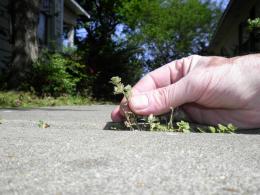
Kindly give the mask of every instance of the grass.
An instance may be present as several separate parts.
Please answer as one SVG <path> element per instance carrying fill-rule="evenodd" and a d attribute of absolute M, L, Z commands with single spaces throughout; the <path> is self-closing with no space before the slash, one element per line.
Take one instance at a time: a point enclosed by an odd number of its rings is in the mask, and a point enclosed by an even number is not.
<path fill-rule="evenodd" d="M 90 98 L 79 96 L 72 96 L 66 95 L 59 97 L 49 97 L 51 96 L 41 97 L 35 95 L 35 94 L 28 92 L 23 92 L 9 91 L 7 92 L 0 92 L 0 108 L 29 108 L 38 107 L 53 106 L 74 105 L 89 105 L 95 103 L 103 103 L 101 102 L 97 102 L 94 100 Z"/>

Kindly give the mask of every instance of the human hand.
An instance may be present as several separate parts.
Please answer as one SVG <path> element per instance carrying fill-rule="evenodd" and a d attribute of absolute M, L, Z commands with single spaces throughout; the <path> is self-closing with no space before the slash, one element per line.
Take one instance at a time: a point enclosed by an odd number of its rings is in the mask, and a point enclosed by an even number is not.
<path fill-rule="evenodd" d="M 129 101 L 129 106 L 132 111 L 140 115 L 147 115 L 151 114 L 158 115 L 168 112 L 171 108 L 181 107 L 184 111 L 193 121 L 204 124 L 215 125 L 219 123 L 224 124 L 232 123 L 240 128 L 260 128 L 260 54 L 250 55 L 232 58 L 216 57 L 204 57 L 195 55 L 171 62 L 151 72 L 144 77 L 133 87 L 132 96 Z M 113 121 L 119 121 L 124 118 L 119 106 L 110 114 Z"/>

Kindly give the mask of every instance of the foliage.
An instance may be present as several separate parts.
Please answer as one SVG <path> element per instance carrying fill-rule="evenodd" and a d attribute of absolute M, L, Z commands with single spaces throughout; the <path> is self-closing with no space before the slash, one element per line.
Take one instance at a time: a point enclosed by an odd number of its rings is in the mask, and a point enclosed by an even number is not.
<path fill-rule="evenodd" d="M 117 94 L 123 94 L 124 96 L 124 98 L 125 96 L 127 100 L 129 99 L 131 95 L 131 91 L 132 87 L 130 85 L 124 86 L 123 82 L 122 84 L 121 82 L 121 78 L 117 76 L 116 77 L 112 77 L 111 80 L 111 82 L 114 86 L 114 92 L 115 96 Z"/>
<path fill-rule="evenodd" d="M 122 110 L 123 109 L 126 119 L 125 123 L 126 127 L 130 128 L 132 130 L 136 129 L 135 128 L 136 126 L 139 130 L 140 129 L 139 124 L 138 126 L 136 115 L 132 112 L 130 110 L 128 106 L 128 101 L 131 95 L 131 87 L 130 85 L 124 86 L 125 85 L 121 82 L 121 78 L 117 76 L 111 78 L 111 82 L 114 86 L 114 94 L 123 94 L 127 101 L 121 105 Z"/>
<path fill-rule="evenodd" d="M 38 127 L 41 128 L 46 128 L 50 127 L 50 125 L 42 120 L 39 120 L 38 123 Z"/>
<path fill-rule="evenodd" d="M 260 27 L 260 18 L 258 17 L 259 18 L 252 19 L 248 19 L 248 27 L 249 31 L 253 31 L 255 29 L 259 29 Z"/>
<path fill-rule="evenodd" d="M 28 90 L 32 87 L 37 93 L 42 95 L 46 93 L 51 95 L 58 96 L 64 93 L 74 94 L 79 91 L 84 94 L 92 94 L 98 98 L 112 98 L 111 86 L 107 84 L 110 79 L 113 75 L 118 75 L 123 78 L 123 81 L 132 84 L 139 80 L 143 72 L 161 65 L 180 57 L 194 53 L 200 52 L 207 44 L 221 10 L 213 3 L 209 0 L 125 0 L 97 0 L 93 1 L 77 0 L 91 16 L 91 19 L 82 18 L 83 26 L 87 32 L 87 38 L 82 42 L 78 42 L 81 59 L 75 61 L 72 56 L 60 54 L 42 54 L 31 70 L 30 64 L 38 57 L 38 49 L 36 35 L 37 26 L 37 16 L 39 8 L 39 1 L 33 1 L 23 0 L 22 3 L 15 3 L 13 7 L 17 16 L 27 15 L 24 17 L 17 17 L 14 37 L 16 41 L 14 48 L 15 55 L 12 63 L 11 78 L 9 82 L 13 89 L 21 85 L 20 89 L 24 89 Z M 32 14 L 23 14 L 28 11 Z"/>
<path fill-rule="evenodd" d="M 113 75 L 117 75 L 124 79 L 122 81 L 133 85 L 141 76 L 143 72 L 157 67 L 177 58 L 183 57 L 192 53 L 198 53 L 202 51 L 207 44 L 221 11 L 220 8 L 209 0 L 202 1 L 198 0 L 189 0 L 185 1 L 181 0 L 123 0 L 119 1 L 115 0 L 97 0 L 93 1 L 77 0 L 91 16 L 89 19 L 82 19 L 82 26 L 87 30 L 87 36 L 85 40 L 79 43 L 79 48 L 83 53 L 87 71 L 96 76 L 93 86 L 93 92 L 95 97 L 100 98 L 112 98 L 112 88 L 107 83 Z"/>
<path fill-rule="evenodd" d="M 77 59 L 77 55 L 75 54 L 68 55 L 60 53 L 53 53 L 49 51 L 43 51 L 41 55 L 35 63 L 34 63 L 32 67 L 30 76 L 24 84 L 24 88 L 29 87 L 39 95 L 51 95 L 56 97 L 65 94 L 76 95 L 76 93 L 83 88 L 81 85 L 88 79 L 87 75 L 83 72 L 85 65 L 81 64 L 79 59 Z"/>
<path fill-rule="evenodd" d="M 190 131 L 190 127 L 189 123 L 184 121 L 181 121 L 176 123 L 178 127 L 177 131 L 184 132 L 185 133 L 189 133 Z"/>
<path fill-rule="evenodd" d="M 76 67 L 81 65 L 76 63 L 71 64 L 71 61 L 58 53 L 51 53 L 44 51 L 37 61 L 33 64 L 32 71 L 32 78 L 30 84 L 37 93 L 42 94 L 50 94 L 56 96 L 63 94 L 71 94 L 75 93 L 76 83 L 79 82 L 79 78 L 73 77 L 68 71 L 71 65 Z"/>
<path fill-rule="evenodd" d="M 13 107 L 26 108 L 36 107 L 47 106 L 51 106 L 72 105 L 85 105 L 95 103 L 99 103 L 89 98 L 80 96 L 74 96 L 66 95 L 54 98 L 55 97 L 47 96 L 39 97 L 32 93 L 26 92 L 20 92 L 11 91 L 7 92 L 0 92 L 0 108 L 9 108 Z"/>
<path fill-rule="evenodd" d="M 198 128 L 193 130 L 188 122 L 182 120 L 176 122 L 176 125 L 173 124 L 174 118 L 174 110 L 175 109 L 171 108 L 170 117 L 165 116 L 167 115 L 155 116 L 152 113 L 148 116 L 139 116 L 132 112 L 128 106 L 128 102 L 131 95 L 131 86 L 127 85 L 126 88 L 121 81 L 120 77 L 116 76 L 111 78 L 111 82 L 114 86 L 114 94 L 123 94 L 126 99 L 126 102 L 120 105 L 122 110 L 124 113 L 126 119 L 124 123 L 126 128 L 128 128 L 131 130 L 136 130 L 134 129 L 140 130 L 161 131 L 178 132 L 189 133 L 196 130 L 198 132 L 223 133 L 233 133 L 238 129 L 234 125 L 230 124 L 225 126 L 219 123 L 217 127 L 209 126 L 206 130 L 202 128 Z M 117 129 L 117 127 L 123 127 L 118 124 L 114 126 L 109 127 L 113 130 Z"/>
<path fill-rule="evenodd" d="M 118 75 L 123 78 L 125 82 L 132 84 L 136 82 L 141 76 L 143 69 L 140 61 L 134 57 L 140 52 L 140 51 L 135 44 L 130 43 L 128 40 L 120 40 L 116 35 L 117 27 L 122 23 L 122 17 L 117 12 L 123 1 L 111 0 L 101 0 L 89 1 L 79 0 L 79 2 L 92 17 L 88 19 L 83 19 L 84 27 L 88 34 L 87 38 L 83 42 L 79 42 L 79 48 L 83 53 L 84 63 L 87 64 L 86 71 L 96 76 L 93 83 L 93 95 L 97 98 L 114 98 L 111 86 L 107 84 L 113 75 Z"/>
<path fill-rule="evenodd" d="M 219 124 L 215 127 L 211 126 L 209 126 L 206 128 L 197 128 L 198 131 L 203 132 L 218 133 L 233 133 L 237 130 L 237 126 L 236 128 L 233 124 L 228 124 L 227 126 L 221 125 L 223 124 Z"/>
<path fill-rule="evenodd" d="M 221 9 L 214 3 L 210 1 L 190 0 L 182 1 L 184 0 L 132 0 L 130 1 L 126 1 L 119 10 L 125 22 L 131 30 L 129 34 L 129 40 L 133 42 L 137 42 L 139 46 L 145 49 L 142 55 L 142 60 L 146 61 L 146 66 L 154 68 L 160 66 L 173 60 L 179 58 L 195 53 L 200 53 L 208 43 L 221 12 Z"/>

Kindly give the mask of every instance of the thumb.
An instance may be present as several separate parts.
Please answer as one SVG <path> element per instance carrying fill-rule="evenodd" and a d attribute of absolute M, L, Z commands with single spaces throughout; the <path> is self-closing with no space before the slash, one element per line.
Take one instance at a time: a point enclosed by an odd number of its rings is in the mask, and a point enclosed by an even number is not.
<path fill-rule="evenodd" d="M 168 112 L 172 106 L 174 108 L 186 103 L 191 102 L 194 98 L 194 90 L 191 90 L 191 87 L 189 86 L 189 82 L 186 78 L 188 77 L 182 79 L 177 82 L 166 87 L 160 88 L 150 91 L 134 95 L 130 98 L 129 103 L 130 109 L 137 114 L 143 115 L 147 115 L 151 114 L 158 115 Z"/>

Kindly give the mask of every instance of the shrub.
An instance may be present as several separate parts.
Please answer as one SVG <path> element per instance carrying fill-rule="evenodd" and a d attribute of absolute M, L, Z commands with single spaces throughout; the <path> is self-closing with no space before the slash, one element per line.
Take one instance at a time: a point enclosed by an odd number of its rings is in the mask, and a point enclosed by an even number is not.
<path fill-rule="evenodd" d="M 30 77 L 26 83 L 28 85 L 27 88 L 29 87 L 33 89 L 38 95 L 45 95 L 60 96 L 66 94 L 75 95 L 77 91 L 77 85 L 80 81 L 85 79 L 86 75 L 82 73 L 85 66 L 81 64 L 70 56 L 60 53 L 52 53 L 48 51 L 43 51 L 38 60 L 33 64 Z"/>

